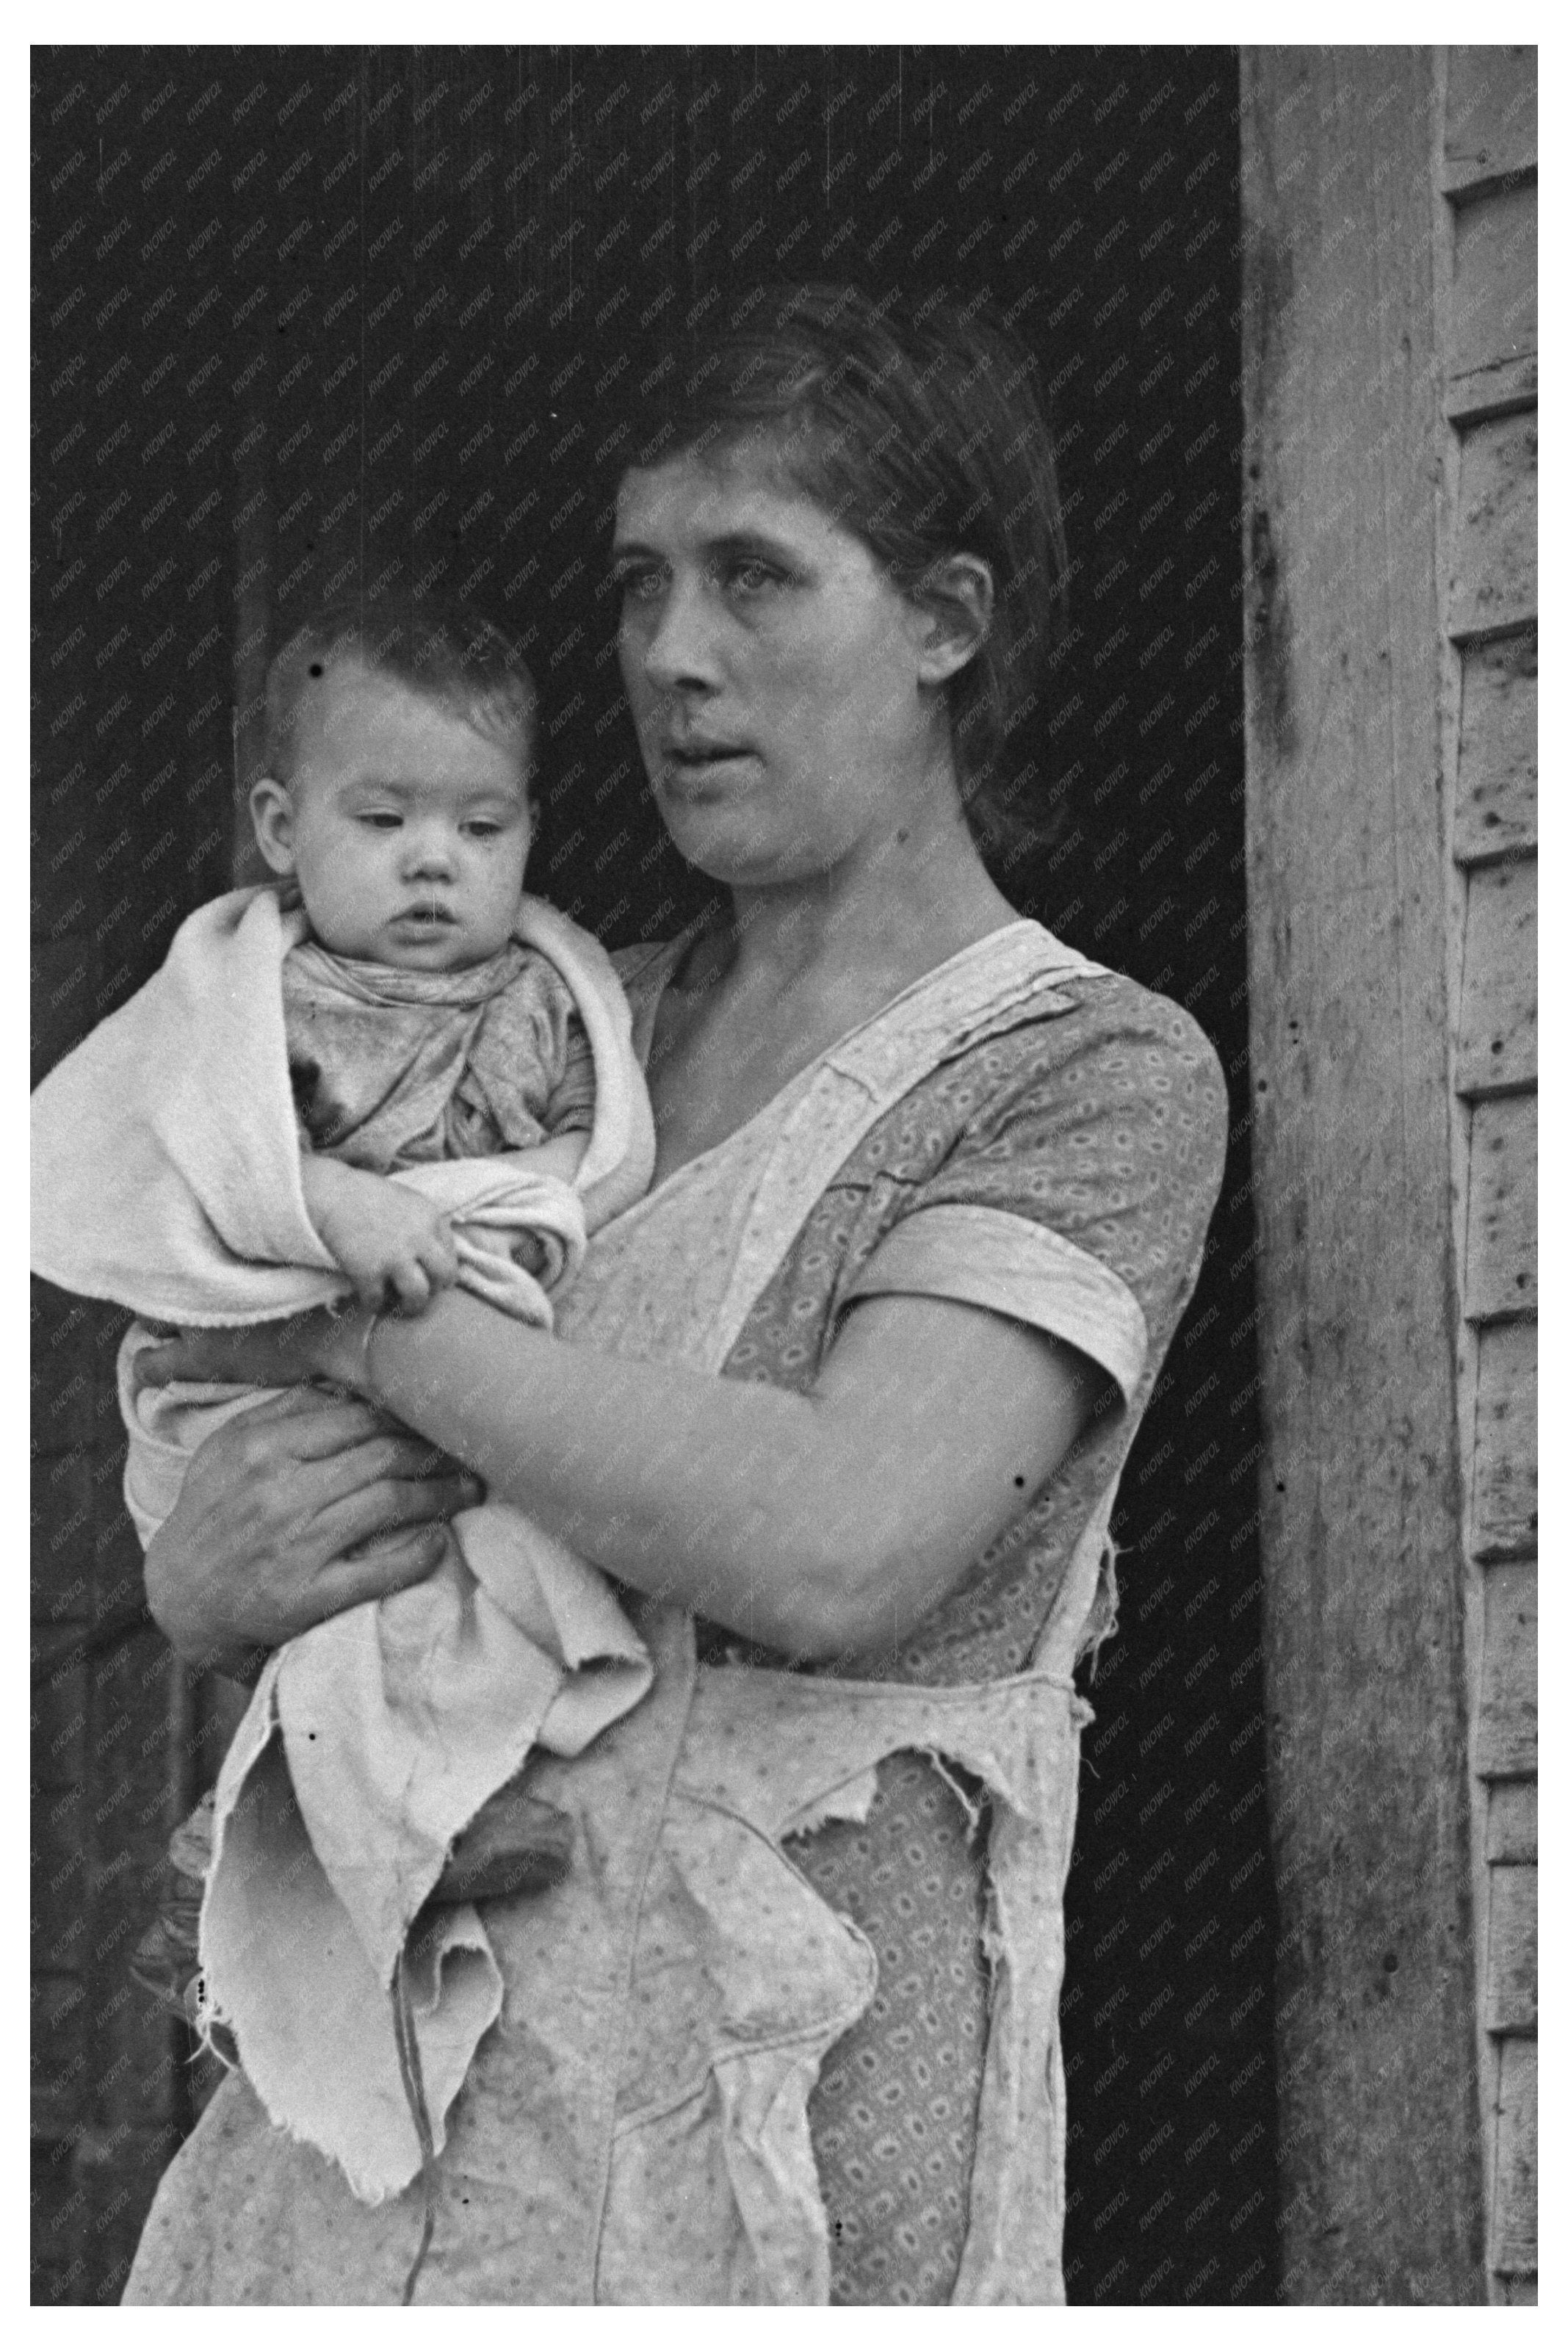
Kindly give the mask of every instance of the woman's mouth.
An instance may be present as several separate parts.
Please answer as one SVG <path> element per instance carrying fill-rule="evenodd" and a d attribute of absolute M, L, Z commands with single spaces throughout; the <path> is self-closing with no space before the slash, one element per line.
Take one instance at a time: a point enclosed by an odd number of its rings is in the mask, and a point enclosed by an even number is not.
<path fill-rule="evenodd" d="M 743 745 L 712 743 L 682 747 L 667 746 L 662 760 L 663 778 L 667 787 L 672 785 L 678 790 L 700 790 L 705 784 L 717 780 L 737 761 L 753 756 Z"/>

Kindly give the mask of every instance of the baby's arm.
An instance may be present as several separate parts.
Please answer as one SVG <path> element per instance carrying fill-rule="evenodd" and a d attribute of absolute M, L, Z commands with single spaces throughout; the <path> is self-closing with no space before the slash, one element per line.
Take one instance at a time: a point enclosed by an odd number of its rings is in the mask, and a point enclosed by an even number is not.
<path fill-rule="evenodd" d="M 406 1314 L 422 1312 L 434 1294 L 456 1282 L 458 1261 L 449 1222 L 434 1206 L 406 1187 L 329 1156 L 307 1151 L 301 1155 L 301 1179 L 307 1208 L 318 1234 L 340 1269 L 353 1282 L 361 1304 L 377 1311 L 391 1304 Z"/>

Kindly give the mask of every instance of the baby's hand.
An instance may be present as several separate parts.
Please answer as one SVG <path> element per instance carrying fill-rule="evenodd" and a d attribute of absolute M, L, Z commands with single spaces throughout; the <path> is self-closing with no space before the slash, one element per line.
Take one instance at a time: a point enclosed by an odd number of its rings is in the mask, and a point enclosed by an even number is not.
<path fill-rule="evenodd" d="M 302 1183 L 312 1223 L 340 1270 L 352 1280 L 360 1304 L 379 1311 L 391 1305 L 404 1315 L 419 1315 L 436 1293 L 455 1283 L 459 1266 L 449 1219 L 414 1192 L 388 1179 L 325 1156 L 307 1154 L 301 1161 Z"/>

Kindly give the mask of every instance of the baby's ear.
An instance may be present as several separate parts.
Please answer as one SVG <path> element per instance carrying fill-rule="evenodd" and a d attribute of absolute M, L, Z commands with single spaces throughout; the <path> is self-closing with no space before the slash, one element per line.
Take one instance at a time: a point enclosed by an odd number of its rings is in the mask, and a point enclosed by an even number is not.
<path fill-rule="evenodd" d="M 291 876 L 296 869 L 294 844 L 294 807 L 288 788 L 268 775 L 258 780 L 250 793 L 250 808 L 256 838 L 262 855 L 274 873 Z"/>

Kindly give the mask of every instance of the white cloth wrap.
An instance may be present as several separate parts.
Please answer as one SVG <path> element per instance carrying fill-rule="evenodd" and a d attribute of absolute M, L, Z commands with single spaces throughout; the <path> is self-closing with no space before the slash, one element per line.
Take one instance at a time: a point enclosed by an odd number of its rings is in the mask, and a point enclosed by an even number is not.
<path fill-rule="evenodd" d="M 397 2192 L 418 2170 L 419 2145 L 400 2078 L 387 1991 L 398 1954 L 460 1831 L 536 1745 L 572 1756 L 647 1692 L 652 1663 L 601 1573 L 508 1505 L 488 1503 L 459 1516 L 439 1570 L 414 1589 L 345 1612 L 287 1645 L 268 1662 L 220 1775 L 201 1936 L 204 2015 L 232 2031 L 247 2076 L 276 2123 L 333 2157 L 367 2203 Z M 185 1325 L 251 1323 L 340 1299 L 348 1286 L 317 1238 L 304 1205 L 277 975 L 304 925 L 266 888 L 229 893 L 189 918 L 159 974 L 46 1079 L 33 1103 L 33 1267 L 61 1285 Z M 462 1284 L 522 1320 L 550 1325 L 549 1290 L 577 1269 L 588 1233 L 643 1194 L 653 1170 L 653 1120 L 619 981 L 600 945 L 542 902 L 525 898 L 516 935 L 552 960 L 572 991 L 594 1055 L 594 1126 L 574 1185 L 530 1169 L 528 1153 L 424 1165 L 395 1175 L 455 1217 Z M 423 2073 L 436 2141 L 477 2042 L 500 2010 L 502 1980 L 476 1911 L 456 1908 L 409 1956 Z M 125 1499 L 144 1544 L 173 1507 L 191 1456 L 210 1433 L 267 1392 L 227 1385 L 142 1386 L 135 1364 L 151 1334 L 134 1325 L 120 1349 L 120 1402 L 130 1436 Z M 543 1283 L 512 1262 L 508 1247 L 521 1230 L 547 1240 Z"/>

